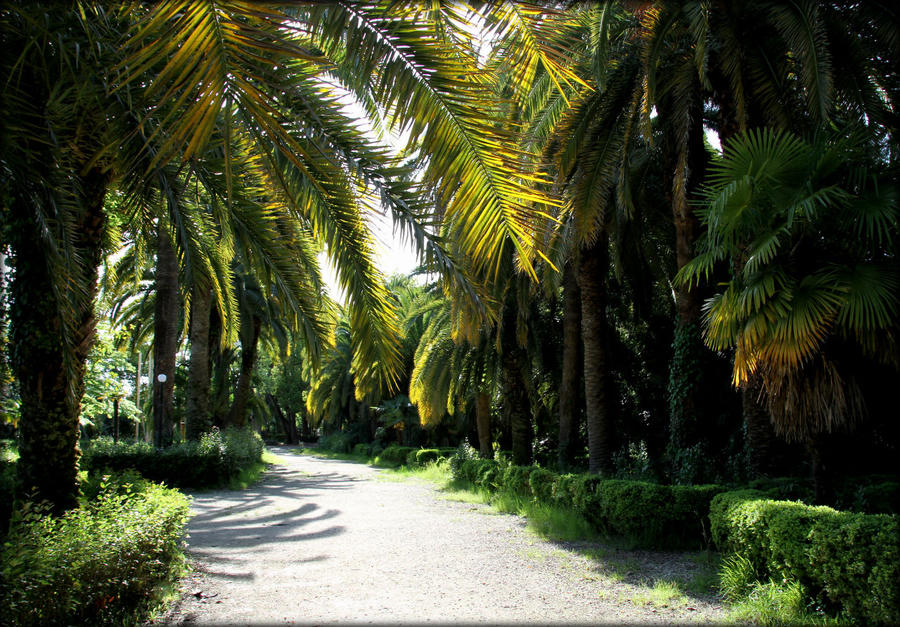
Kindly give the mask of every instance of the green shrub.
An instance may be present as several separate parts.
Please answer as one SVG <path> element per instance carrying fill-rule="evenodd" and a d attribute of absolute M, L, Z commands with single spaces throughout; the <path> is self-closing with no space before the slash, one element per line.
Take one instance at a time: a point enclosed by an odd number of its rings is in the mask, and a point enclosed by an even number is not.
<path fill-rule="evenodd" d="M 354 434 L 340 431 L 338 432 L 321 436 L 317 441 L 316 448 L 321 450 L 345 454 L 351 452 L 352 448 L 356 442 L 357 438 Z"/>
<path fill-rule="evenodd" d="M 501 482 L 504 490 L 521 497 L 525 498 L 529 498 L 533 496 L 529 479 L 534 467 L 528 466 L 523 466 L 509 465 L 503 471 Z"/>
<path fill-rule="evenodd" d="M 179 443 L 162 449 L 156 449 L 148 443 L 114 443 L 110 438 L 100 438 L 87 442 L 83 447 L 81 468 L 92 474 L 107 472 L 119 472 L 130 469 L 136 470 L 145 478 L 181 488 L 198 488 L 222 485 L 251 465 L 261 461 L 263 444 L 259 435 L 248 430 L 228 429 L 221 431 L 214 429 L 210 432 L 202 435 L 199 441 Z"/>
<path fill-rule="evenodd" d="M 534 468 L 529 475 L 529 488 L 537 503 L 542 503 L 549 504 L 553 501 L 558 475 L 555 473 L 542 468 Z"/>
<path fill-rule="evenodd" d="M 352 453 L 355 455 L 368 458 L 372 455 L 372 445 L 365 443 L 358 443 L 353 446 Z"/>
<path fill-rule="evenodd" d="M 439 459 L 444 458 L 444 454 L 438 449 L 420 449 L 410 454 L 414 456 L 414 466 L 424 466 L 430 463 L 435 462 Z"/>
<path fill-rule="evenodd" d="M 623 536 L 639 546 L 650 548 L 701 548 L 708 543 L 709 517 L 710 502 L 715 495 L 724 491 L 723 487 L 714 485 L 694 486 L 673 486 L 626 480 L 604 480 L 599 483 L 598 498 L 595 506 L 598 510 L 590 519 L 599 522 L 601 531 Z"/>
<path fill-rule="evenodd" d="M 138 622 L 154 600 L 153 592 L 161 583 L 173 581 L 180 572 L 183 560 L 179 545 L 189 510 L 189 499 L 175 490 L 148 483 L 127 489 L 118 481 L 114 487 L 104 487 L 96 500 L 59 518 L 50 517 L 42 510 L 28 503 L 15 516 L 0 562 L 0 607 L 4 608 L 3 621 L 20 625 L 69 624 L 116 624 Z"/>
<path fill-rule="evenodd" d="M 450 458 L 450 462 L 451 474 L 454 480 L 464 480 L 465 478 L 462 473 L 465 462 L 472 460 L 477 459 L 478 455 L 477 451 L 465 442 L 462 442 Z"/>
<path fill-rule="evenodd" d="M 479 487 L 489 491 L 496 491 L 501 487 L 502 475 L 503 470 L 500 462 L 492 459 L 477 459 L 471 461 L 472 475 L 471 482 Z"/>
<path fill-rule="evenodd" d="M 383 450 L 375 459 L 374 462 L 377 465 L 398 466 L 404 464 L 410 452 L 415 450 L 414 447 L 391 445 Z"/>
<path fill-rule="evenodd" d="M 9 519 L 12 513 L 12 507 L 16 492 L 17 479 L 16 470 L 16 462 L 11 460 L 6 459 L 0 456 L 0 541 L 6 533 Z"/>
<path fill-rule="evenodd" d="M 900 621 L 900 527 L 897 516 L 843 512 L 822 506 L 816 507 L 797 502 L 769 500 L 761 492 L 745 490 L 720 494 L 713 499 L 710 512 L 713 537 L 721 551 L 742 554 L 762 576 L 768 575 L 785 582 L 798 582 L 819 605 L 841 611 L 853 621 L 888 623 Z"/>

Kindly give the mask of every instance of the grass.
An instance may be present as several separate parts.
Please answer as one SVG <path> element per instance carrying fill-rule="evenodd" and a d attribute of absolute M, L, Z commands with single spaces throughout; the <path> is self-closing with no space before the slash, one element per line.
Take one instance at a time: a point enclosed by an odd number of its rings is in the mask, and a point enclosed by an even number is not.
<path fill-rule="evenodd" d="M 794 582 L 786 584 L 769 581 L 765 583 L 755 582 L 748 593 L 732 606 L 728 618 L 735 622 L 748 622 L 764 626 L 799 625 L 843 626 L 853 623 L 825 615 L 807 607 L 804 602 L 805 594 L 799 583 Z"/>
<path fill-rule="evenodd" d="M 263 473 L 269 465 L 280 465 L 284 464 L 283 458 L 275 455 L 264 449 L 262 455 L 261 461 L 253 464 L 241 470 L 237 476 L 230 479 L 227 489 L 234 490 L 244 490 L 251 486 L 260 480 Z"/>
<path fill-rule="evenodd" d="M 632 596 L 632 602 L 638 605 L 649 605 L 655 607 L 679 607 L 686 606 L 689 602 L 687 598 L 683 593 L 678 582 L 667 580 L 657 580 L 652 586 L 640 591 Z"/>

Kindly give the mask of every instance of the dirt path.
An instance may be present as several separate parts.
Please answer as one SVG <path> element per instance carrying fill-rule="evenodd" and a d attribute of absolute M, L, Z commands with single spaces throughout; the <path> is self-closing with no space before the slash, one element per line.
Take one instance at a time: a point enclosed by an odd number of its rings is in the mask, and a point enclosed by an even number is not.
<path fill-rule="evenodd" d="M 418 481 L 390 482 L 381 471 L 360 464 L 295 455 L 285 448 L 273 448 L 287 463 L 270 469 L 260 483 L 244 491 L 207 492 L 195 496 L 187 546 L 196 571 L 185 582 L 185 595 L 162 620 L 169 623 L 237 624 L 272 623 L 324 624 L 331 623 L 417 624 L 424 623 L 532 623 L 717 622 L 723 619 L 722 608 L 709 595 L 672 592 L 665 582 L 680 581 L 682 590 L 704 570 L 700 560 L 676 553 L 652 553 L 567 545 L 540 540 L 525 529 L 525 521 L 518 516 L 493 514 L 486 506 L 444 500 L 432 485 Z"/>

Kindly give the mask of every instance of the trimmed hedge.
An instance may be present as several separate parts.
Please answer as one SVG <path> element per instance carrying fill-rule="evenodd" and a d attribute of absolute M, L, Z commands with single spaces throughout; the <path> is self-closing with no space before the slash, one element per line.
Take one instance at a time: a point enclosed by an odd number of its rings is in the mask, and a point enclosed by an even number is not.
<path fill-rule="evenodd" d="M 430 463 L 433 463 L 441 459 L 446 459 L 455 452 L 456 449 L 420 448 L 422 449 L 415 449 L 409 452 L 406 459 L 406 465 L 411 468 L 424 466 Z"/>
<path fill-rule="evenodd" d="M 720 486 L 669 486 L 628 480 L 603 480 L 595 475 L 558 474 L 546 469 L 502 464 L 498 461 L 467 457 L 461 460 L 452 460 L 453 477 L 489 491 L 504 491 L 535 502 L 569 508 L 583 516 L 601 533 L 622 535 L 637 546 L 652 548 L 702 548 L 709 545 L 709 508 L 712 498 L 726 489 Z"/>
<path fill-rule="evenodd" d="M 827 607 L 843 612 L 850 619 L 863 622 L 892 623 L 900 621 L 900 522 L 896 515 L 851 513 L 822 506 L 810 506 L 799 502 L 770 500 L 762 491 L 743 490 L 720 494 L 713 499 L 710 514 L 713 538 L 721 551 L 740 554 L 749 560 L 761 576 L 799 582 L 811 597 Z"/>
<path fill-rule="evenodd" d="M 681 485 L 662 485 L 639 481 L 621 480 L 602 480 L 599 484 L 596 519 L 600 521 L 601 531 L 626 537 L 639 546 L 654 548 L 688 548 L 699 549 L 709 545 L 709 519 L 710 503 L 716 495 L 725 491 L 724 487 L 716 485 L 685 486 Z"/>
<path fill-rule="evenodd" d="M 179 488 L 199 488 L 221 485 L 239 474 L 244 469 L 262 460 L 263 444 L 259 435 L 248 430 L 228 429 L 221 431 L 215 429 L 209 433 L 204 434 L 198 442 L 185 442 L 158 450 L 148 443 L 115 443 L 107 437 L 86 442 L 80 464 L 81 468 L 91 473 L 106 472 L 119 472 L 131 469 L 138 471 L 145 478 Z"/>
<path fill-rule="evenodd" d="M 0 555 L 0 607 L 4 607 L 2 621 L 18 625 L 73 624 L 122 624 L 140 622 L 154 601 L 154 592 L 161 583 L 174 581 L 180 573 L 182 558 L 180 540 L 189 513 L 189 499 L 177 491 L 146 482 L 130 486 L 119 483 L 102 486 L 97 500 L 59 517 L 51 517 L 28 503 L 16 516 Z"/>
<path fill-rule="evenodd" d="M 390 445 L 374 458 L 374 463 L 378 465 L 399 466 L 405 463 L 410 452 L 417 450 L 413 447 L 395 445 Z"/>

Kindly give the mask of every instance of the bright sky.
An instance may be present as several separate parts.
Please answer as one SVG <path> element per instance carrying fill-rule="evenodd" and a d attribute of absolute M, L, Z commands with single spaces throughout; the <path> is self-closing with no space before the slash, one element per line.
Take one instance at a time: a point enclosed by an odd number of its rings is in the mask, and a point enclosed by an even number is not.
<path fill-rule="evenodd" d="M 418 264 L 415 249 L 411 243 L 402 241 L 398 234 L 393 234 L 393 225 L 391 216 L 371 212 L 365 215 L 375 241 L 376 259 L 376 264 L 386 278 L 393 274 L 409 274 Z M 319 258 L 324 282 L 331 298 L 341 303 L 345 303 L 345 298 L 339 286 L 335 271 L 324 251 Z"/>

